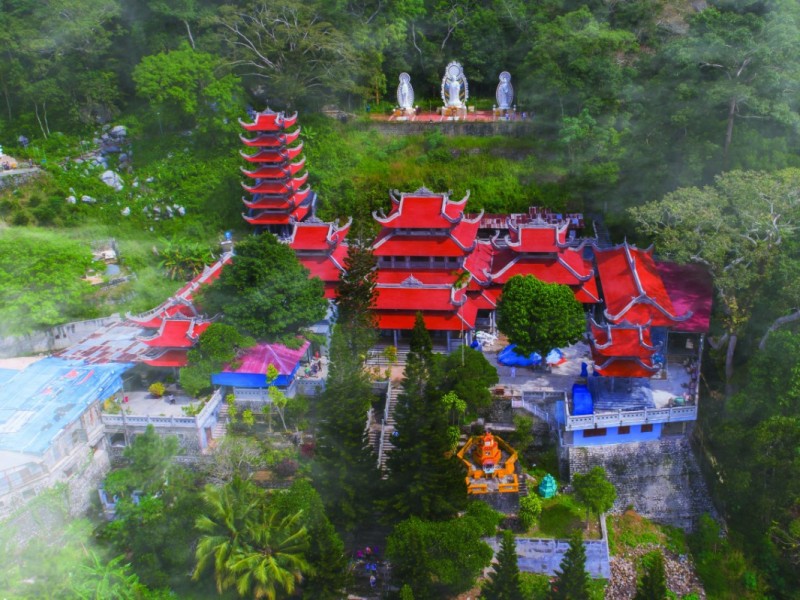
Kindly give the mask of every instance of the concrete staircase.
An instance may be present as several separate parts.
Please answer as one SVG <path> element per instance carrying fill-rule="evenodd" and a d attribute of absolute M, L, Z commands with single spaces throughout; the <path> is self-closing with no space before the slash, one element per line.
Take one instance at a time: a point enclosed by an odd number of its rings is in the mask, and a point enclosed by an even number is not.
<path fill-rule="evenodd" d="M 378 467 L 384 473 L 383 477 L 387 478 L 386 467 L 386 462 L 389 454 L 393 448 L 392 439 L 392 435 L 395 430 L 395 411 L 399 396 L 402 390 L 400 385 L 396 384 L 391 387 L 388 399 L 388 409 L 386 412 L 386 418 L 384 423 L 382 444 L 379 444 Z"/>
<path fill-rule="evenodd" d="M 221 404 L 216 423 L 212 430 L 212 439 L 219 439 L 225 436 L 227 430 L 228 416 L 228 411 L 229 407 L 226 402 L 222 402 Z"/>
<path fill-rule="evenodd" d="M 651 520 L 691 530 L 701 515 L 706 512 L 716 516 L 707 488 L 687 437 L 681 436 L 646 442 L 588 447 L 570 447 L 568 452 L 570 476 L 576 473 L 585 473 L 595 466 L 602 466 L 617 490 L 617 499 L 611 512 L 619 513 L 630 507 Z"/>

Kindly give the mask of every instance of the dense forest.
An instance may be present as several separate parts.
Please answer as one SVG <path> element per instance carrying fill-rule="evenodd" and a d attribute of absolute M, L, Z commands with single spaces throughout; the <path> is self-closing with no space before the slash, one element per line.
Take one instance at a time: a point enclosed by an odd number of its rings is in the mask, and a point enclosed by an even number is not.
<path fill-rule="evenodd" d="M 661 257 L 706 265 L 715 283 L 715 311 L 705 370 L 697 440 L 715 500 L 728 524 L 724 564 L 710 550 L 703 554 L 710 597 L 799 598 L 800 577 L 800 243 L 800 4 L 794 0 L 295 0 L 226 3 L 207 0 L 0 0 L 0 143 L 6 153 L 38 165 L 43 173 L 30 185 L 0 192 L 0 335 L 20 334 L 76 319 L 153 307 L 210 257 L 210 249 L 224 230 L 246 230 L 240 216 L 238 120 L 249 107 L 300 111 L 311 183 L 320 196 L 320 217 L 355 217 L 354 231 L 369 233 L 371 210 L 388 205 L 388 188 L 471 191 L 470 207 L 495 212 L 522 210 L 533 204 L 581 211 L 610 230 L 612 237 L 654 246 Z M 409 72 L 419 106 L 437 108 L 442 71 L 449 60 L 461 61 L 470 83 L 470 104 L 491 109 L 499 72 L 512 73 L 517 109 L 532 115 L 523 135 L 505 138 L 445 137 L 435 128 L 419 136 L 384 136 L 370 129 L 369 115 L 392 110 L 398 73 Z M 88 242 L 114 236 L 135 280 L 102 296 L 74 280 L 91 265 Z M 102 133 L 118 123 L 128 127 L 127 163 L 111 155 L 110 166 L 120 171 L 125 187 L 115 191 L 98 180 L 102 166 L 76 162 Z M 151 207 L 184 207 L 186 216 L 155 219 Z M 292 503 L 319 502 L 307 490 L 297 489 Z M 101 201 L 70 204 L 64 198 L 84 194 Z M 167 584 L 140 567 L 139 576 L 157 586 Z M 333 120 L 319 113 L 334 106 L 345 118 Z M 61 257 L 57 266 L 25 257 Z M 307 527 L 328 530 L 328 520 Z M 348 396 L 345 380 L 336 392 Z"/>

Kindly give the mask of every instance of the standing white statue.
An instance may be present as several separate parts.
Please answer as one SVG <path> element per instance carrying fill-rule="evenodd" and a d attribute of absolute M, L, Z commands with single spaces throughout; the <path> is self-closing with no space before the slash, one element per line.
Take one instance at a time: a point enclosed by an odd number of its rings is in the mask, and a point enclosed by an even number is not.
<path fill-rule="evenodd" d="M 512 85 L 511 84 L 511 75 L 505 71 L 499 75 L 499 83 L 496 90 L 496 99 L 498 108 L 502 110 L 507 110 L 511 109 L 514 94 Z"/>
<path fill-rule="evenodd" d="M 447 65 L 444 76 L 442 81 L 441 92 L 442 99 L 446 107 L 450 107 L 463 108 L 466 104 L 468 97 L 468 84 L 461 65 L 457 62 L 453 61 Z"/>
<path fill-rule="evenodd" d="M 404 72 L 399 75 L 399 84 L 397 90 L 397 98 L 398 106 L 405 111 L 409 111 L 413 110 L 414 96 L 414 92 L 410 82 L 410 75 Z"/>

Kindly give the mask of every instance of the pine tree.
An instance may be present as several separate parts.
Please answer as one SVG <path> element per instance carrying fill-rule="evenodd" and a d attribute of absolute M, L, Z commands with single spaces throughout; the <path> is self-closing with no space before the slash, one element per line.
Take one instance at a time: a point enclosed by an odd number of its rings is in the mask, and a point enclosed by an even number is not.
<path fill-rule="evenodd" d="M 589 578 L 585 569 L 586 555 L 581 533 L 577 530 L 571 537 L 569 547 L 556 572 L 557 578 L 549 595 L 549 600 L 589 600 Z"/>
<path fill-rule="evenodd" d="M 352 344 L 352 352 L 359 356 L 366 353 L 376 340 L 377 320 L 373 310 L 376 294 L 375 288 L 377 280 L 376 261 L 369 245 L 362 240 L 356 240 L 349 245 L 348 254 L 344 262 L 345 272 L 342 274 L 337 296 L 338 316 L 337 320 L 340 325 L 351 330 L 350 340 Z"/>
<path fill-rule="evenodd" d="M 331 520 L 339 529 L 352 530 L 365 523 L 372 514 L 377 483 L 380 479 L 373 450 L 369 447 L 365 431 L 366 414 L 372 398 L 371 385 L 363 369 L 363 361 L 349 350 L 352 343 L 347 329 L 337 324 L 331 343 L 331 362 L 325 391 L 315 403 L 319 421 L 316 452 L 312 467 L 312 476 L 315 486 L 319 491 Z"/>
<path fill-rule="evenodd" d="M 634 600 L 665 600 L 667 597 L 667 589 L 665 575 L 665 568 L 663 556 L 660 552 L 655 552 L 645 556 L 643 560 L 645 571 L 637 586 L 637 590 Z"/>
<path fill-rule="evenodd" d="M 497 556 L 498 563 L 495 567 L 491 579 L 483 589 L 481 597 L 486 600 L 522 600 L 522 593 L 514 533 L 505 529 L 500 551 Z"/>
<path fill-rule="evenodd" d="M 433 520 L 449 518 L 466 505 L 465 473 L 460 461 L 452 454 L 448 432 L 448 413 L 440 400 L 434 374 L 437 361 L 432 351 L 432 344 L 420 313 L 418 314 L 404 373 L 403 390 L 399 397 L 395 415 L 397 435 L 392 438 L 393 448 L 387 460 L 389 474 L 385 507 L 390 517 L 403 518 L 413 516 Z"/>

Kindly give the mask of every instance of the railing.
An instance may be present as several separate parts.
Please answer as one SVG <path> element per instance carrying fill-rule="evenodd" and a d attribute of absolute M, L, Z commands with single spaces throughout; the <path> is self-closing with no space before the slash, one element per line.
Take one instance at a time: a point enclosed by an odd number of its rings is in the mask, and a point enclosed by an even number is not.
<path fill-rule="evenodd" d="M 220 405 L 223 399 L 223 388 L 218 388 L 213 394 L 201 411 L 195 416 L 195 418 L 198 428 L 205 427 L 207 422 L 216 411 L 218 406 Z"/>
<path fill-rule="evenodd" d="M 532 402 L 523 397 L 524 398 L 512 398 L 512 408 L 520 408 L 529 412 L 541 420 L 549 424 L 550 424 L 551 418 L 548 412 L 542 409 Z M 557 399 L 565 399 L 565 394 Z"/>
<path fill-rule="evenodd" d="M 392 392 L 392 384 L 390 379 L 387 386 L 385 403 L 384 414 L 382 419 L 379 446 L 377 460 L 378 467 L 380 470 L 383 455 L 385 448 L 385 437 L 386 425 L 389 417 Z"/>
<path fill-rule="evenodd" d="M 569 414 L 568 403 L 565 403 L 567 414 L 565 428 L 568 431 L 611 427 L 625 425 L 692 421 L 697 419 L 697 405 L 689 406 L 658 409 L 621 410 L 610 412 L 605 412 L 588 415 L 573 416 Z"/>
<path fill-rule="evenodd" d="M 135 416 L 124 414 L 115 415 L 104 413 L 100 416 L 105 426 L 132 426 L 145 427 L 150 424 L 156 427 L 177 427 L 201 429 L 222 401 L 222 389 L 215 390 L 215 392 L 200 412 L 195 416 L 170 417 L 160 416 Z"/>

